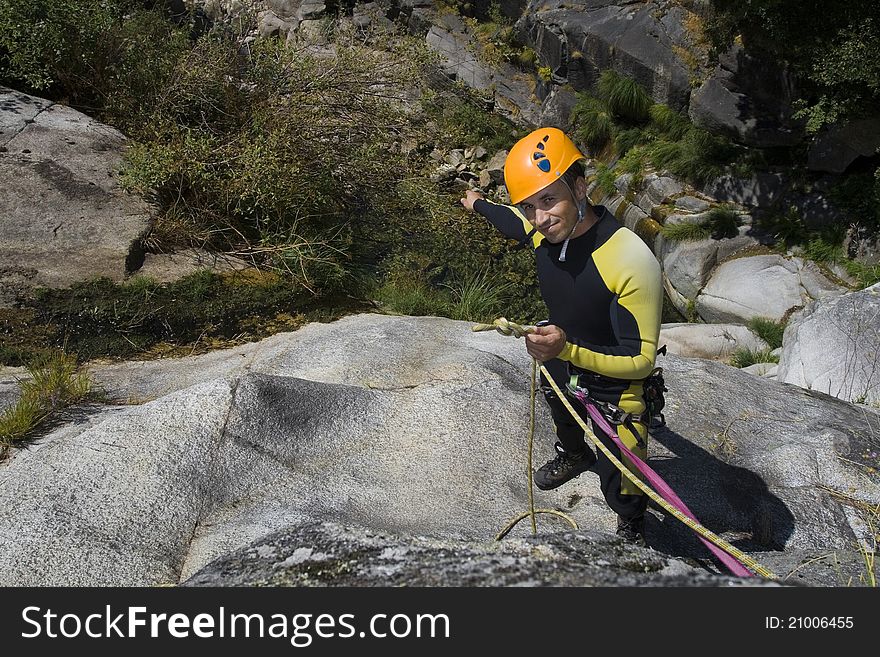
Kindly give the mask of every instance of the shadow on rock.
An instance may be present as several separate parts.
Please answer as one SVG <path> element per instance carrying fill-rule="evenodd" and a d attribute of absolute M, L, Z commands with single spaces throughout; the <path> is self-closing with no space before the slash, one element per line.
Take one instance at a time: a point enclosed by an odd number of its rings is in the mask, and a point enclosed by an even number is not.
<path fill-rule="evenodd" d="M 749 469 L 728 464 L 669 428 L 663 427 L 652 434 L 653 439 L 672 455 L 653 456 L 649 461 L 650 465 L 675 491 L 704 526 L 745 552 L 782 551 L 794 530 L 794 516 L 784 503 L 770 491 L 762 478 Z M 646 537 L 651 546 L 670 555 L 695 558 L 709 558 L 710 553 L 694 532 L 657 505 L 652 504 L 660 518 L 649 516 L 646 522 Z"/>

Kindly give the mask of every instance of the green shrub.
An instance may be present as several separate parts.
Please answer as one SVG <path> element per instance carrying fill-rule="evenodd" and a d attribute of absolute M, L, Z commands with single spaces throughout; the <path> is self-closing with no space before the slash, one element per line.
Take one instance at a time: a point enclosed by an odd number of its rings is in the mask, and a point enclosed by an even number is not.
<path fill-rule="evenodd" d="M 674 175 L 685 179 L 693 183 L 703 183 L 722 174 L 724 167 L 735 158 L 735 149 L 729 141 L 692 126 L 680 140 L 660 139 L 650 145 L 649 150 L 651 160 L 657 167 L 666 169 Z"/>
<path fill-rule="evenodd" d="M 188 26 L 176 26 L 163 15 L 164 2 L 155 2 L 155 9 L 144 9 L 146 3 L 136 0 L 41 0 L 3 0 L 0 4 L 0 83 L 64 102 L 92 114 L 128 133 L 147 123 L 153 108 L 152 100 L 163 92 L 177 63 L 184 58 L 188 48 Z"/>
<path fill-rule="evenodd" d="M 601 73 L 598 85 L 598 97 L 603 100 L 611 114 L 620 119 L 637 123 L 642 123 L 648 120 L 649 112 L 652 102 L 646 91 L 635 80 L 619 74 L 612 69 L 606 69 Z"/>
<path fill-rule="evenodd" d="M 776 321 L 768 318 L 758 317 L 754 317 L 748 321 L 747 325 L 755 334 L 766 342 L 772 351 L 783 346 L 783 337 L 786 325 L 786 321 Z"/>
<path fill-rule="evenodd" d="M 614 138 L 615 151 L 622 156 L 626 155 L 630 150 L 644 143 L 649 140 L 644 130 L 638 126 L 617 131 Z"/>
<path fill-rule="evenodd" d="M 435 316 L 449 316 L 452 303 L 448 295 L 442 291 L 430 285 L 423 276 L 399 273 L 395 273 L 386 278 L 385 282 L 378 289 L 376 293 L 377 298 L 382 304 L 384 311 L 393 314 L 420 316 L 430 315 Z"/>
<path fill-rule="evenodd" d="M 281 274 L 320 297 L 349 287 L 359 229 L 370 231 L 368 224 L 354 220 L 381 204 L 398 181 L 412 175 L 411 162 L 391 150 L 394 143 L 417 138 L 417 116 L 407 98 L 412 86 L 417 86 L 426 57 L 420 45 L 404 40 L 395 43 L 393 52 L 384 53 L 362 48 L 353 37 L 337 29 L 334 58 L 322 59 L 288 49 L 281 40 L 264 39 L 251 42 L 248 64 L 242 67 L 240 38 L 232 33 L 209 34 L 195 42 L 188 57 L 180 61 L 167 88 L 152 107 L 153 117 L 140 134 L 152 136 L 131 148 L 122 180 L 130 191 L 153 194 L 168 211 L 169 223 L 161 220 L 157 235 L 169 234 L 160 224 L 187 228 L 177 241 L 186 242 L 205 235 L 215 249 L 233 252 Z"/>

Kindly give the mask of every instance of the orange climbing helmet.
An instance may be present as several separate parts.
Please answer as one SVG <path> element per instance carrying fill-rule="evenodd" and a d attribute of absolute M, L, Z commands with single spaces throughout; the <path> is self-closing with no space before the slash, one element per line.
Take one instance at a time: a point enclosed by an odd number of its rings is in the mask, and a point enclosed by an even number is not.
<path fill-rule="evenodd" d="M 504 165 L 504 178 L 512 204 L 517 204 L 559 179 L 572 164 L 585 157 L 566 134 L 557 128 L 548 127 L 536 130 L 516 143 L 510 150 Z"/>

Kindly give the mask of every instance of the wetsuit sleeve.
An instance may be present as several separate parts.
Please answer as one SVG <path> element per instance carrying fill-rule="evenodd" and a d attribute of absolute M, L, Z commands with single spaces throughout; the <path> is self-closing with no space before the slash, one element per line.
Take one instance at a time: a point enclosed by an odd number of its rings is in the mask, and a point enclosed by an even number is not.
<path fill-rule="evenodd" d="M 474 210 L 483 216 L 505 236 L 519 241 L 524 239 L 532 227 L 526 218 L 517 210 L 510 206 L 494 203 L 481 198 L 473 203 Z"/>
<path fill-rule="evenodd" d="M 617 345 L 597 345 L 571 337 L 558 357 L 578 367 L 610 377 L 631 380 L 643 379 L 649 376 L 654 366 L 659 335 L 663 296 L 660 267 L 655 257 L 639 237 L 629 231 L 620 230 L 592 256 L 600 275 L 615 298 L 610 309 L 612 326 L 617 339 Z"/>

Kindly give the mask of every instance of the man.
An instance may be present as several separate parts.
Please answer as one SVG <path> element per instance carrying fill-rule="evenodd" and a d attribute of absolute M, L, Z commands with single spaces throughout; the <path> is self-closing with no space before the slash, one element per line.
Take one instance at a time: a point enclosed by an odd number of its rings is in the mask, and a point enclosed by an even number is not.
<path fill-rule="evenodd" d="M 632 232 L 621 225 L 605 207 L 589 205 L 579 149 L 560 129 L 542 127 L 516 143 L 509 153 L 504 168 L 505 182 L 514 207 L 490 202 L 472 190 L 461 201 L 466 208 L 484 216 L 506 236 L 534 246 L 540 291 L 549 312 L 549 320 L 525 338 L 528 354 L 542 362 L 563 391 L 572 373 L 607 416 L 616 411 L 632 414 L 616 430 L 625 445 L 644 460 L 647 455 L 647 429 L 642 382 L 653 370 L 659 334 L 663 294 L 659 264 L 650 249 Z M 618 534 L 632 542 L 643 543 L 644 515 L 647 499 L 600 451 L 597 456 L 586 443 L 583 432 L 541 375 L 541 384 L 557 430 L 556 457 L 535 472 L 534 482 L 542 491 L 555 488 L 591 468 L 600 476 L 601 489 L 609 506 L 618 514 Z M 592 429 L 604 444 L 633 471 L 634 467 L 594 424 Z M 585 410 L 576 401 L 572 405 L 588 420 Z"/>

